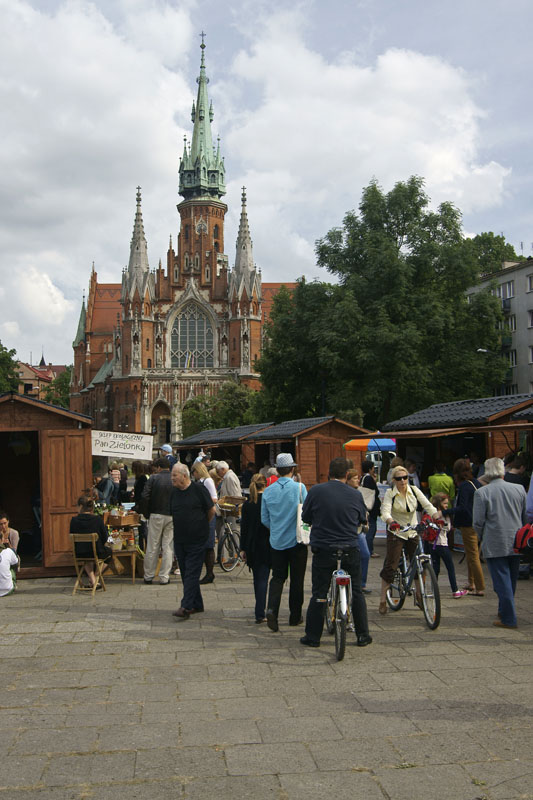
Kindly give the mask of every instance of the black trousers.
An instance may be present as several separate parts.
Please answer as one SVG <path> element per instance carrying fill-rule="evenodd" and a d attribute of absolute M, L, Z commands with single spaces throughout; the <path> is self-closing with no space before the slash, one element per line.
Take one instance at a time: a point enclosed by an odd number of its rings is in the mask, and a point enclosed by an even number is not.
<path fill-rule="evenodd" d="M 200 611 L 204 611 L 204 605 L 199 582 L 202 569 L 204 563 L 206 540 L 200 542 L 188 543 L 179 543 L 174 540 L 174 546 L 183 584 L 183 594 L 181 606 L 187 610 L 196 609 Z"/>
<path fill-rule="evenodd" d="M 327 597 L 333 571 L 336 569 L 337 563 L 335 552 L 331 549 L 313 548 L 312 575 L 312 596 L 308 607 L 306 619 L 306 635 L 311 641 L 319 642 L 322 635 Z M 368 623 L 366 603 L 361 584 L 361 564 L 360 553 L 357 547 L 345 548 L 346 555 L 341 559 L 341 567 L 350 574 L 352 586 L 352 616 L 357 636 L 368 635 Z"/>
<path fill-rule="evenodd" d="M 307 546 L 298 544 L 285 550 L 276 550 L 271 547 L 271 562 L 272 576 L 270 581 L 267 608 L 272 611 L 278 616 L 282 593 L 284 585 L 290 571 L 289 608 L 290 613 L 289 622 L 296 625 L 301 618 L 304 592 L 304 580 L 307 562 Z"/>

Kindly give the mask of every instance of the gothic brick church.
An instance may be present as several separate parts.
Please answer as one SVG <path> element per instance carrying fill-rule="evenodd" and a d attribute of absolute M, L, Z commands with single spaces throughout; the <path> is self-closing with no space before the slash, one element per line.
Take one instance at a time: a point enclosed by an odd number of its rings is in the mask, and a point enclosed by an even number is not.
<path fill-rule="evenodd" d="M 142 216 L 140 187 L 137 191 L 135 216 L 128 267 L 122 271 L 122 284 L 99 284 L 93 264 L 87 302 L 83 302 L 75 341 L 71 409 L 91 415 L 96 429 L 153 433 L 157 444 L 181 438 L 181 413 L 185 403 L 197 395 L 213 395 L 224 382 L 237 381 L 259 389 L 255 364 L 261 350 L 263 324 L 274 296 L 282 284 L 262 284 L 261 274 L 254 262 L 244 189 L 234 268 L 230 268 L 224 246 L 225 170 L 219 142 L 213 146 L 211 127 L 213 108 L 208 99 L 203 40 L 197 100 L 192 109 L 193 130 L 191 143 L 185 143 L 179 167 L 180 227 L 175 251 L 171 236 L 165 268 L 150 269 Z"/>

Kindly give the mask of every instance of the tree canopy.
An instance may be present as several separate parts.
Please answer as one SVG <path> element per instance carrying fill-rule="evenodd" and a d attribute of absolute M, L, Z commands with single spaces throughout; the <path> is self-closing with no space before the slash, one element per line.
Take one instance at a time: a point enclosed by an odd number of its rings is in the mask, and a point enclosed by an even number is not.
<path fill-rule="evenodd" d="M 48 402 L 65 408 L 69 408 L 70 392 L 70 387 L 73 367 L 71 365 L 58 375 L 45 390 L 44 399 Z"/>
<path fill-rule="evenodd" d="M 374 180 L 364 189 L 358 211 L 347 212 L 341 228 L 334 228 L 315 244 L 318 263 L 340 282 L 335 285 L 301 280 L 292 295 L 282 289 L 275 299 L 265 347 L 258 365 L 264 386 L 261 401 L 267 416 L 269 411 L 275 419 L 329 413 L 347 416 L 372 428 L 433 403 L 486 395 L 502 380 L 506 365 L 494 352 L 498 349 L 497 324 L 502 312 L 497 300 L 485 291 L 466 298 L 466 290 L 479 282 L 480 258 L 462 234 L 460 212 L 449 202 L 432 211 L 420 177 L 414 176 L 385 193 Z M 490 352 L 478 354 L 478 347 Z"/>
<path fill-rule="evenodd" d="M 15 357 L 17 352 L 13 349 L 8 350 L 0 341 L 0 393 L 9 392 L 17 392 L 19 383 L 18 370 L 18 366 Z"/>
<path fill-rule="evenodd" d="M 507 243 L 502 235 L 496 235 L 492 232 L 485 232 L 466 240 L 466 246 L 470 249 L 473 256 L 476 260 L 481 274 L 485 274 L 495 272 L 501 269 L 504 261 L 521 261 L 526 259 L 523 255 L 518 256 L 510 243 Z"/>
<path fill-rule="evenodd" d="M 214 396 L 197 396 L 188 401 L 183 408 L 182 426 L 184 439 L 202 430 L 229 427 L 234 427 L 254 421 L 254 405 L 256 392 L 243 385 L 228 381 L 222 385 L 219 391 Z"/>

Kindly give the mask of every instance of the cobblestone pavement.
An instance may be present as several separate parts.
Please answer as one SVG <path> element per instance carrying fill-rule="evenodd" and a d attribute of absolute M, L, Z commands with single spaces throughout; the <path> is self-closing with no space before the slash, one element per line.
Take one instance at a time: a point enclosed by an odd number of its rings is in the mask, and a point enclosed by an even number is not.
<path fill-rule="evenodd" d="M 371 561 L 369 615 L 374 644 L 364 649 L 349 644 L 344 662 L 336 663 L 332 639 L 325 634 L 321 648 L 313 651 L 298 644 L 303 629 L 289 627 L 287 608 L 283 605 L 278 634 L 254 624 L 251 581 L 247 568 L 238 575 L 223 575 L 217 567 L 215 583 L 205 588 L 206 613 L 181 622 L 172 617 L 180 584 L 163 587 L 109 578 L 107 593 L 71 596 L 72 579 L 21 581 L 16 595 L 1 599 L 0 648 L 2 659 L 0 800 L 83 800 L 188 798 L 321 799 L 335 793 L 367 800 L 503 800 L 533 797 L 533 580 L 518 583 L 518 631 L 494 629 L 496 597 L 488 588 L 485 598 L 451 598 L 445 574 L 440 576 L 444 620 L 434 633 L 426 629 L 421 612 L 408 602 L 402 612 L 381 617 L 377 614 L 380 560 Z M 458 568 L 458 578 L 464 578 L 464 565 Z"/>

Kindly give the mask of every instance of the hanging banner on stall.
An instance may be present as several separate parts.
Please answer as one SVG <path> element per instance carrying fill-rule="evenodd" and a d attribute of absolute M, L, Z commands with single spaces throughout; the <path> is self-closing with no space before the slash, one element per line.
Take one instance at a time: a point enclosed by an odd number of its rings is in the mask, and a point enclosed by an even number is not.
<path fill-rule="evenodd" d="M 91 431 L 92 447 L 92 456 L 120 457 L 119 456 L 145 461 L 150 461 L 152 458 L 153 440 L 153 435 L 146 434 L 122 432 L 102 431 L 95 431 Z"/>

